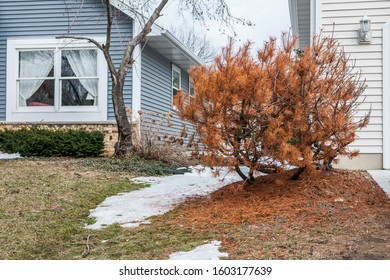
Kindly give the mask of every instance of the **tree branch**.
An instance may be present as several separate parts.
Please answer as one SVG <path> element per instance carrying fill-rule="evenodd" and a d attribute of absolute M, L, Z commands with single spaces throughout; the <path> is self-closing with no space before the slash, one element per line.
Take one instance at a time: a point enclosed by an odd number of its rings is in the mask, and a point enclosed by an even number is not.
<path fill-rule="evenodd" d="M 105 51 L 107 51 L 108 52 L 110 48 L 111 37 L 112 23 L 112 7 L 110 1 L 111 0 L 105 0 L 105 5 L 107 22 L 106 33 L 106 42 L 104 46 Z"/>
<path fill-rule="evenodd" d="M 247 177 L 241 170 L 239 166 L 240 165 L 235 165 L 235 170 L 240 177 L 247 183 L 252 184 L 254 183 L 254 179 L 253 181 L 252 179 Z"/>
<path fill-rule="evenodd" d="M 165 6 L 167 4 L 168 0 L 162 0 L 144 25 L 142 31 L 130 40 L 126 49 L 124 55 L 119 71 L 120 79 L 124 79 L 127 73 L 127 68 L 130 63 L 131 65 L 132 55 L 134 50 L 137 45 L 142 42 L 151 31 L 152 26 L 156 20 L 160 17 L 160 14 L 162 10 Z"/>
<path fill-rule="evenodd" d="M 93 44 L 98 48 L 103 51 L 104 51 L 103 47 L 100 43 L 93 39 L 88 37 L 83 36 L 69 35 L 60 35 L 62 36 L 57 36 L 54 38 L 59 39 L 66 39 L 83 40 L 88 41 L 88 42 Z"/>
<path fill-rule="evenodd" d="M 118 83 L 117 82 L 117 76 L 116 78 L 117 72 L 115 66 L 109 53 L 109 50 L 107 49 L 101 44 L 95 40 L 91 38 L 83 36 L 67 35 L 60 35 L 62 36 L 57 36 L 54 38 L 59 39 L 66 39 L 83 40 L 88 41 L 88 42 L 93 44 L 99 49 L 103 52 L 104 55 L 110 71 L 114 84 Z"/>

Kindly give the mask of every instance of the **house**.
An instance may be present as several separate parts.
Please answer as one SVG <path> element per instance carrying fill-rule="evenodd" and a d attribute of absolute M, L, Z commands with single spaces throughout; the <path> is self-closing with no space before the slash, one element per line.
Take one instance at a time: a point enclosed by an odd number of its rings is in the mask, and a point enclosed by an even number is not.
<path fill-rule="evenodd" d="M 289 0 L 290 13 L 293 33 L 300 36 L 299 47 L 308 46 L 313 35 L 321 32 L 322 36 L 332 36 L 337 39 L 343 49 L 347 53 L 357 69 L 361 70 L 363 78 L 366 79 L 367 88 L 364 93 L 365 99 L 360 108 L 358 116 L 363 116 L 371 109 L 371 116 L 369 125 L 358 133 L 358 138 L 350 147 L 360 149 L 360 156 L 352 160 L 344 158 L 340 161 L 340 167 L 370 169 L 390 169 L 390 1 L 368 0 L 345 0 L 341 1 L 335 0 Z"/>
<path fill-rule="evenodd" d="M 44 1 L 28 0 L 1 0 L 0 5 L 0 129 L 13 128 L 34 124 L 55 129 L 62 128 L 84 128 L 90 130 L 99 130 L 106 133 L 108 145 L 112 148 L 116 138 L 116 126 L 111 96 L 111 81 L 103 54 L 94 45 L 83 40 L 65 39 L 55 39 L 63 34 L 88 36 L 102 43 L 105 42 L 106 22 L 105 11 L 101 0 L 48 0 Z M 201 60 L 194 55 L 168 31 L 154 25 L 151 33 L 145 42 L 137 47 L 134 53 L 135 62 L 129 72 L 124 91 L 125 104 L 135 113 L 139 110 L 158 113 L 173 112 L 172 103 L 173 96 L 180 88 L 189 93 L 190 83 L 187 71 L 193 65 L 201 64 Z M 115 64 L 120 64 L 124 44 L 140 29 L 139 17 L 120 0 L 112 0 L 115 18 L 111 44 L 111 54 Z M 173 133 L 181 129 L 179 119 L 175 116 L 173 120 L 174 125 L 171 129 Z"/>

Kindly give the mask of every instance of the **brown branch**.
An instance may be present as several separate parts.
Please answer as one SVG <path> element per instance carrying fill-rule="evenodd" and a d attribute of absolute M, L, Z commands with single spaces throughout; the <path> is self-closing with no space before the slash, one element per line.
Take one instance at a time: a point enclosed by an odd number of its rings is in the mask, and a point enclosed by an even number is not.
<path fill-rule="evenodd" d="M 304 167 L 299 167 L 295 172 L 291 178 L 291 180 L 298 180 L 299 176 L 304 172 L 306 168 Z"/>
<path fill-rule="evenodd" d="M 121 80 L 124 80 L 127 73 L 129 64 L 132 64 L 132 55 L 135 48 L 138 44 L 142 42 L 151 31 L 154 23 L 160 16 L 160 14 L 162 10 L 165 6 L 167 4 L 168 0 L 162 0 L 144 25 L 142 29 L 139 34 L 136 35 L 133 39 L 129 41 L 123 57 L 123 58 L 119 71 L 119 76 Z"/>
<path fill-rule="evenodd" d="M 244 174 L 241 170 L 239 166 L 240 165 L 235 165 L 235 170 L 237 173 L 246 183 L 253 184 L 254 181 L 253 181 Z"/>
<path fill-rule="evenodd" d="M 90 242 L 91 235 L 89 235 L 85 238 L 86 240 L 85 249 L 82 255 L 83 258 L 86 258 L 90 253 L 90 246 L 89 242 Z"/>
<path fill-rule="evenodd" d="M 104 46 L 94 39 L 87 37 L 83 36 L 69 35 L 60 35 L 62 36 L 57 36 L 54 38 L 59 39 L 69 39 L 80 40 L 84 40 L 95 45 L 96 47 L 102 51 L 104 55 L 110 71 L 111 73 L 112 79 L 114 84 L 117 84 L 117 80 L 116 75 L 117 77 L 117 72 L 115 66 L 111 57 L 109 53 L 109 50 L 104 47 Z"/>
<path fill-rule="evenodd" d="M 112 7 L 110 1 L 111 0 L 105 0 L 105 5 L 107 22 L 106 33 L 106 44 L 104 45 L 104 49 L 107 53 L 108 52 L 110 48 L 111 39 L 112 23 L 113 25 L 112 16 Z"/>
<path fill-rule="evenodd" d="M 88 41 L 88 42 L 93 44 L 98 48 L 104 52 L 103 47 L 100 43 L 93 39 L 88 37 L 83 36 L 69 35 L 60 35 L 62 36 L 57 36 L 54 38 L 59 39 L 66 39 L 83 40 Z"/>

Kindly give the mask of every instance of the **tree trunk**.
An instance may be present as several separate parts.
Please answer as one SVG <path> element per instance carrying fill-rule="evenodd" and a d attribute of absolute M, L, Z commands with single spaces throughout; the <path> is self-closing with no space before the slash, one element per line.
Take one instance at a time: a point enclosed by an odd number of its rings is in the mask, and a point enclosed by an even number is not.
<path fill-rule="evenodd" d="M 239 166 L 237 164 L 235 167 L 235 170 L 238 174 L 245 182 L 249 184 L 253 184 L 254 182 L 255 181 L 250 178 L 246 176 L 245 175 L 241 170 Z"/>
<path fill-rule="evenodd" d="M 123 91 L 124 81 L 120 81 L 119 77 L 112 76 L 112 80 L 113 84 L 112 89 L 112 98 L 115 116 L 117 125 L 118 133 L 118 140 L 115 146 L 115 156 L 122 157 L 127 157 L 131 155 L 133 151 L 132 130 L 131 123 L 127 115 L 126 110 L 125 104 L 123 98 Z"/>
<path fill-rule="evenodd" d="M 296 172 L 295 172 L 291 178 L 293 180 L 297 180 L 301 174 L 305 171 L 306 168 L 304 167 L 299 167 Z"/>

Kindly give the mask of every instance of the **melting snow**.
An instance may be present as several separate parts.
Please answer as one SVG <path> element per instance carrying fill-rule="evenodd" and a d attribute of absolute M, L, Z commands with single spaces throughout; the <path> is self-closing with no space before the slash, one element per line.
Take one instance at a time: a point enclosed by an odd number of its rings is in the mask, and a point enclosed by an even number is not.
<path fill-rule="evenodd" d="M 204 196 L 228 184 L 242 180 L 236 173 L 228 173 L 227 169 L 222 169 L 220 173 L 222 177 L 213 178 L 211 169 L 198 166 L 192 168 L 193 172 L 182 175 L 175 175 L 163 177 L 140 177 L 133 179 L 134 182 L 149 183 L 150 187 L 127 193 L 122 193 L 108 198 L 96 208 L 90 212 L 90 217 L 96 218 L 96 223 L 91 225 L 87 225 L 86 228 L 96 230 L 106 226 L 118 223 L 123 227 L 136 227 L 142 224 L 148 223 L 147 218 L 152 216 L 164 214 L 170 210 L 179 203 L 184 201 L 185 198 L 195 196 Z M 247 172 L 247 169 L 242 170 Z"/>
<path fill-rule="evenodd" d="M 21 157 L 19 153 L 11 154 L 1 153 L 0 151 L 0 159 L 14 159 L 19 158 Z"/>
<path fill-rule="evenodd" d="M 213 241 L 209 243 L 201 246 L 199 246 L 193 250 L 186 252 L 180 252 L 172 254 L 169 256 L 169 260 L 219 260 L 220 257 L 226 257 L 229 255 L 226 253 L 220 253 L 219 248 L 222 242 L 217 241 Z"/>

